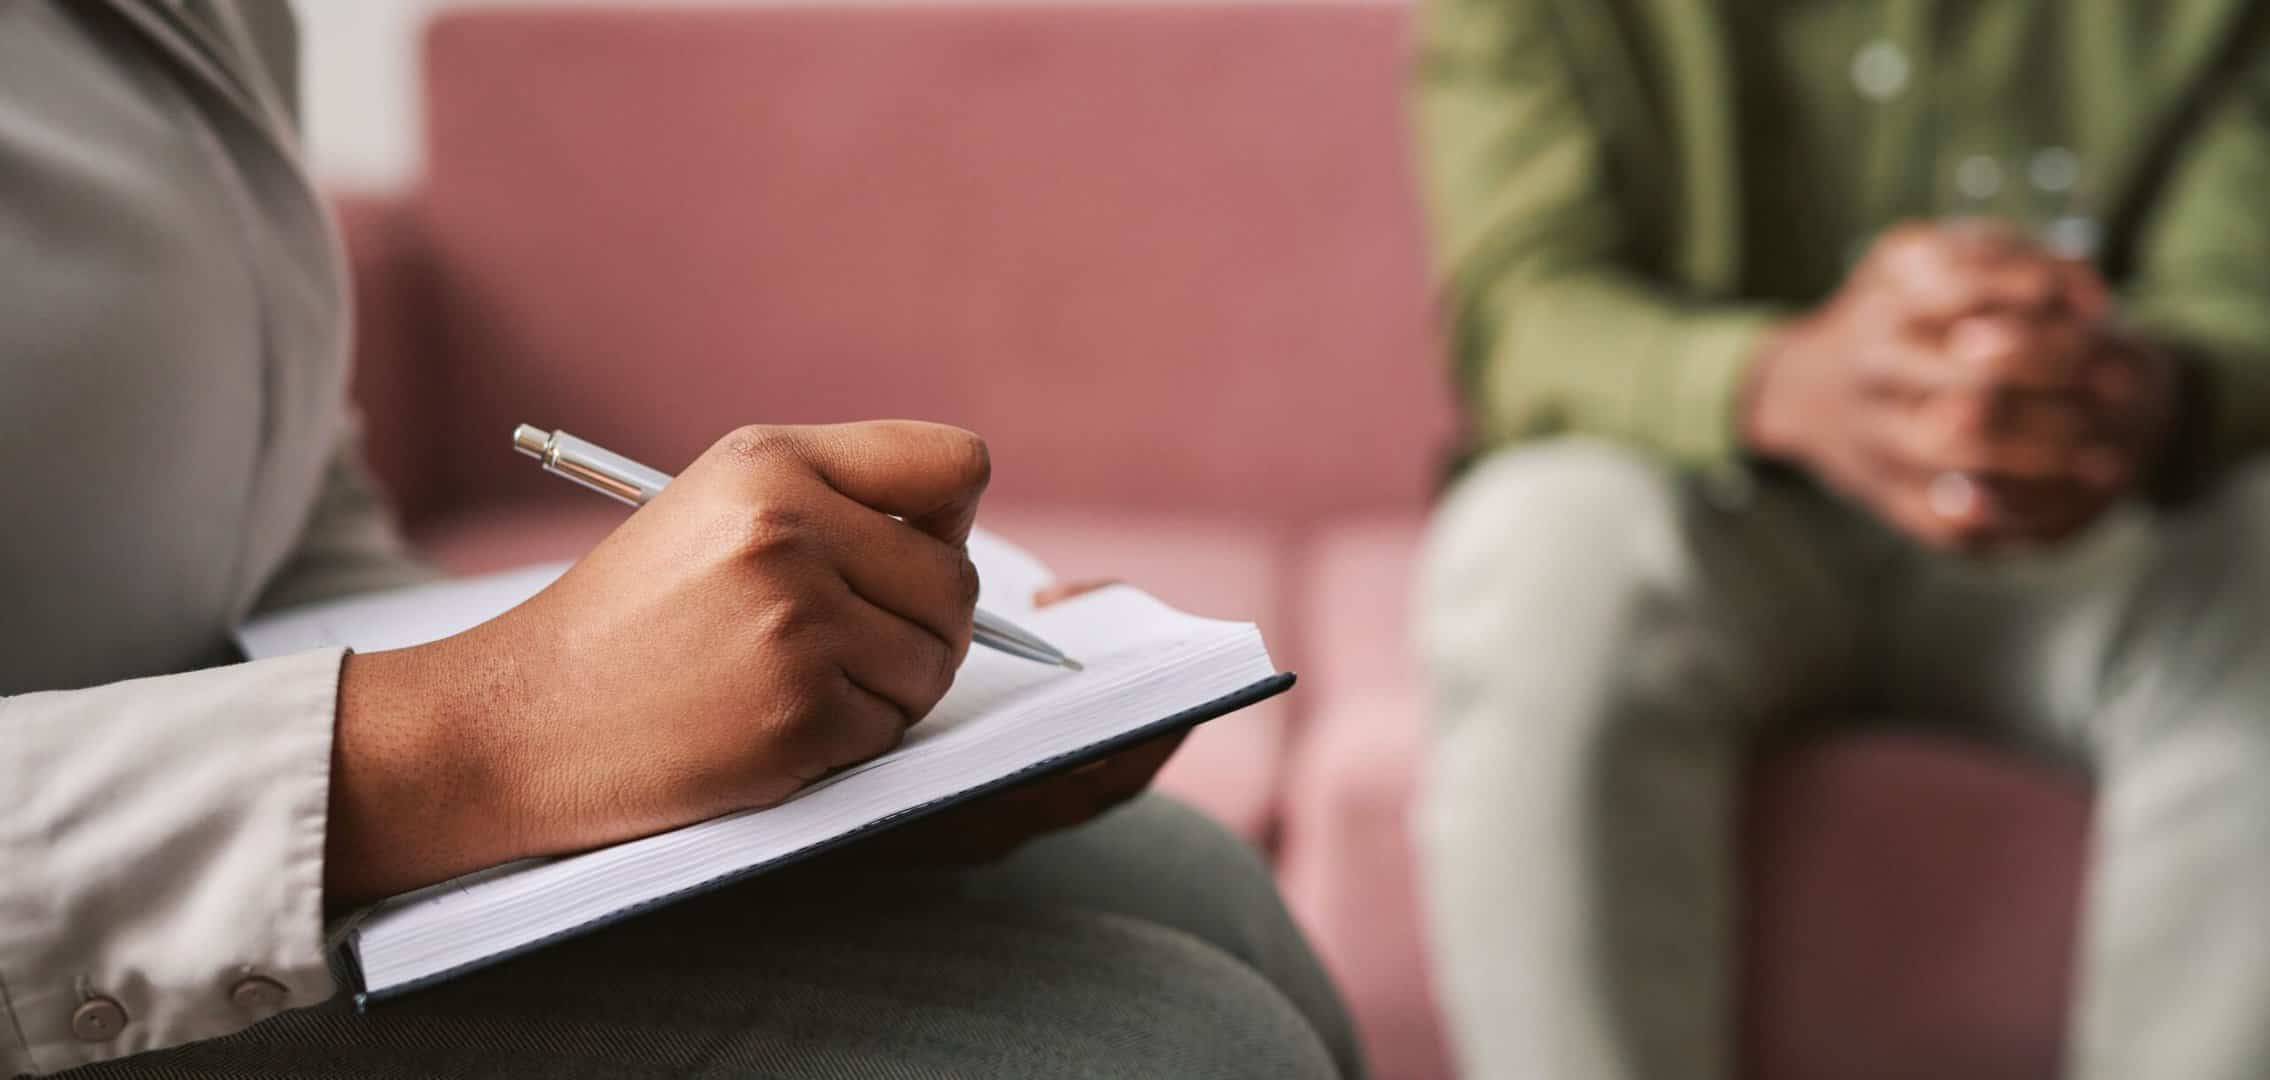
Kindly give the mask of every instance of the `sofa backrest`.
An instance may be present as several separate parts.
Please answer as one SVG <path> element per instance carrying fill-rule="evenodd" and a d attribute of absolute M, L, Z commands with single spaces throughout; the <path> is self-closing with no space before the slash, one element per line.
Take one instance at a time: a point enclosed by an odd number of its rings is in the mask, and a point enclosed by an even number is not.
<path fill-rule="evenodd" d="M 514 422 L 562 427 L 673 469 L 735 424 L 906 416 L 960 423 L 986 435 L 995 450 L 995 500 L 1237 512 L 1295 521 L 1342 510 L 1419 505 L 1452 430 L 1431 319 L 1402 119 L 1405 9 L 1400 3 L 1327 3 L 1139 6 L 885 6 L 475 10 L 437 18 L 426 36 L 427 176 L 416 203 L 440 297 L 437 447 L 451 501 L 557 493 L 504 448 Z"/>

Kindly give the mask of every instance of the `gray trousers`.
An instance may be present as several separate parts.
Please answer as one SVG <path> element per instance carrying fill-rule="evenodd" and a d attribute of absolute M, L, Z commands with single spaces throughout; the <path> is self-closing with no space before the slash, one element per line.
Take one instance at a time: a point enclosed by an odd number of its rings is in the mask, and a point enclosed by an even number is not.
<path fill-rule="evenodd" d="M 1358 1078 L 1360 1058 L 1342 1007 L 1252 851 L 1192 811 L 1148 796 L 1084 827 L 1038 840 L 1000 864 L 959 872 L 881 872 L 822 862 L 685 902 L 355 1014 L 343 1000 L 277 1017 L 238 1034 L 62 1074 L 86 1080 L 266 1077 L 373 1078 L 791 1077 L 840 1078 Z"/>
<path fill-rule="evenodd" d="M 1439 977 L 1459 1055 L 1472 1076 L 1708 1080 L 1731 1072 L 1735 813 L 1741 771 L 1759 736 L 1811 717 L 1857 713 L 1946 718 L 2086 764 L 2097 778 L 2098 804 L 2068 1070 L 2084 1080 L 2255 1080 L 2270 1075 L 2270 662 L 2270 472 L 2242 471 L 2203 504 L 2175 513 L 2125 509 L 2057 553 L 1971 561 L 1926 554 L 1811 486 L 1785 480 L 1732 491 L 1673 474 L 1602 444 L 1567 440 L 1504 452 L 1473 470 L 1443 507 L 1425 559 L 1419 629 L 1440 723 L 1417 822 Z"/>

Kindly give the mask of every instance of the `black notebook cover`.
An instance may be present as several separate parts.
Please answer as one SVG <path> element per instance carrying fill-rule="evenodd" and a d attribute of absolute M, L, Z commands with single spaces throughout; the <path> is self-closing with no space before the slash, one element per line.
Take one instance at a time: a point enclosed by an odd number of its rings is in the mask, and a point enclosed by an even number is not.
<path fill-rule="evenodd" d="M 355 999 L 358 1010 L 610 925 L 660 907 L 798 863 L 880 832 L 1018 785 L 1096 761 L 1118 751 L 1180 729 L 1187 729 L 1287 691 L 1296 681 L 1295 673 L 1282 672 L 1221 697 L 1108 739 L 978 784 L 955 794 L 897 812 L 786 855 L 725 873 L 691 887 L 636 903 L 573 928 L 484 956 L 471 962 L 376 992 L 357 992 Z M 342 952 L 357 988 L 364 984 L 352 936 Z"/>

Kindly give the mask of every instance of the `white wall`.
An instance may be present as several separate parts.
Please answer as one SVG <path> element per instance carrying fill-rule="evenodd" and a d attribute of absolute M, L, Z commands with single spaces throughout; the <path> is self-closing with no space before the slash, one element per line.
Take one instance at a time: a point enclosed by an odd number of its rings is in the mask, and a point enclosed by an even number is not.
<path fill-rule="evenodd" d="M 419 28 L 429 14 L 454 0 L 302 0 L 297 4 L 303 39 L 303 89 L 307 146 L 317 172 L 326 183 L 348 188 L 389 190 L 401 187 L 417 174 L 419 138 L 414 61 Z"/>
<path fill-rule="evenodd" d="M 436 12 L 455 7 L 596 3 L 635 5 L 642 0 L 294 0 L 302 30 L 304 107 L 309 152 L 320 178 L 330 185 L 361 190 L 395 190 L 417 176 L 422 138 L 417 97 L 416 58 L 422 24 Z M 678 4 L 780 3 L 794 0 L 662 0 Z"/>

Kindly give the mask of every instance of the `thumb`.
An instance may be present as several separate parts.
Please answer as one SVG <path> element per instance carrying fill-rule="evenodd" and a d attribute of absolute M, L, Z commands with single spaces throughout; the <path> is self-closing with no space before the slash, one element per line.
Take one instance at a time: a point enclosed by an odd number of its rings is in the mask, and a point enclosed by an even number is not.
<path fill-rule="evenodd" d="M 958 548 L 965 543 L 990 476 L 990 457 L 985 442 L 972 432 L 946 425 L 906 420 L 893 420 L 804 427 L 750 428 L 728 439 L 727 450 L 738 457 L 755 457 L 786 452 L 808 467 L 835 491 L 871 509 L 900 518 L 920 530 Z"/>

